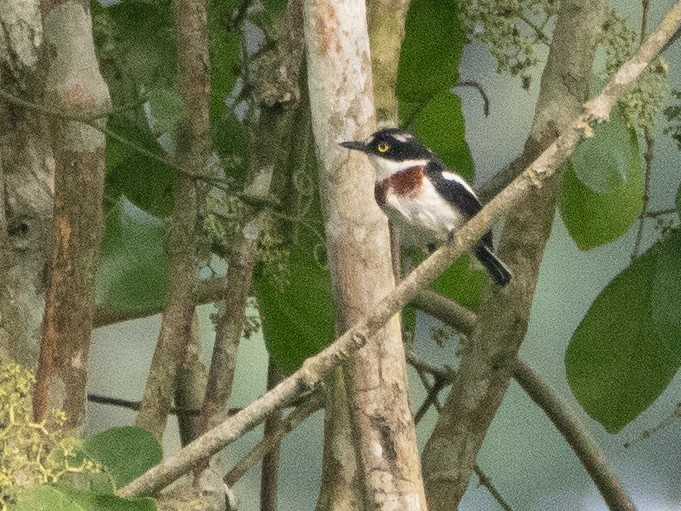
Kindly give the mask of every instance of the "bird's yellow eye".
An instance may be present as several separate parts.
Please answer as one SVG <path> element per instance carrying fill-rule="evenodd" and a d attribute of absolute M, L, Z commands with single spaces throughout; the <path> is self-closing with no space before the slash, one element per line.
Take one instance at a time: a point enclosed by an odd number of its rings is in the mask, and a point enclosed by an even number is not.
<path fill-rule="evenodd" d="M 377 145 L 377 149 L 380 153 L 384 153 L 388 151 L 390 146 L 389 145 L 389 144 L 385 142 L 381 142 Z"/>

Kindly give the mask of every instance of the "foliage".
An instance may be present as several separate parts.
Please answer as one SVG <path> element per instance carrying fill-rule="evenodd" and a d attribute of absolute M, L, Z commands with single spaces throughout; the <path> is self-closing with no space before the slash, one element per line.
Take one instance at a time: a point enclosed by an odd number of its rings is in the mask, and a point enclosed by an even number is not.
<path fill-rule="evenodd" d="M 670 124 L 664 130 L 665 134 L 669 134 L 676 143 L 680 151 L 681 149 L 681 104 L 677 101 L 681 99 L 681 90 L 675 90 L 671 92 L 673 97 L 677 102 L 665 108 L 664 113 L 667 120 Z"/>
<path fill-rule="evenodd" d="M 497 62 L 498 72 L 522 76 L 525 89 L 530 85 L 529 70 L 539 62 L 537 54 L 537 43 L 548 45 L 549 39 L 544 31 L 558 10 L 559 2 L 555 0 L 476 0 L 468 2 L 461 2 L 461 19 L 469 37 L 486 45 Z"/>
<path fill-rule="evenodd" d="M 596 126 L 594 130 L 594 137 L 583 142 L 568 159 L 559 204 L 561 216 L 570 234 L 580 249 L 587 250 L 615 240 L 625 233 L 641 214 L 643 207 L 644 183 L 644 173 L 639 151 L 638 138 L 635 130 L 629 128 L 621 115 L 614 111 L 609 122 Z"/>
<path fill-rule="evenodd" d="M 616 432 L 646 409 L 661 393 L 681 366 L 681 317 L 677 314 L 681 307 L 681 231 L 676 230 L 659 242 L 616 277 L 599 295 L 574 333 L 566 354 L 566 364 L 568 380 L 573 391 L 585 410 L 611 432 Z"/>
<path fill-rule="evenodd" d="M 625 93 L 620 102 L 620 107 L 624 117 L 630 127 L 651 130 L 655 123 L 655 116 L 660 110 L 669 92 L 669 87 L 666 77 L 668 67 L 663 57 L 658 57 L 641 75 Z M 602 80 L 609 79 L 620 66 L 633 55 L 637 48 L 638 40 L 638 34 L 628 26 L 626 20 L 619 16 L 616 11 L 610 10 L 608 18 L 604 26 L 601 43 L 605 49 L 606 57 L 604 69 L 601 75 Z"/>
<path fill-rule="evenodd" d="M 40 423 L 32 422 L 32 386 L 35 380 L 33 374 L 15 363 L 8 362 L 0 365 L 0 509 L 7 509 L 7 504 L 15 502 L 20 494 L 28 488 L 58 481 L 70 474 L 96 474 L 102 469 L 98 462 L 90 458 L 83 458 L 79 453 L 80 443 L 76 438 L 63 435 L 63 428 L 66 418 L 62 411 L 55 410 L 47 421 Z"/>
<path fill-rule="evenodd" d="M 152 499 L 123 499 L 114 495 L 115 491 L 160 461 L 162 457 L 160 445 L 147 431 L 137 428 L 115 428 L 83 441 L 64 435 L 63 428 L 66 418 L 62 411 L 54 410 L 48 420 L 38 423 L 32 422 L 32 387 L 35 381 L 33 374 L 15 363 L 2 363 L 0 367 L 0 509 L 18 511 L 54 510 L 59 511 L 153 511 L 157 507 Z"/>

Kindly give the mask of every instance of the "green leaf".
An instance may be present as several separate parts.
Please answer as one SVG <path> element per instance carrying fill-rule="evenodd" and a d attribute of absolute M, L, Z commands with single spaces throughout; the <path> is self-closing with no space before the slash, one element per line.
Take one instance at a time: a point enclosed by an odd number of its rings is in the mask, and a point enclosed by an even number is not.
<path fill-rule="evenodd" d="M 457 0 L 412 0 L 406 19 L 406 32 L 400 56 L 396 91 L 399 101 L 416 102 L 424 102 L 437 93 L 453 87 L 458 80 L 460 63 L 465 42 L 465 32 L 459 20 L 458 5 Z"/>
<path fill-rule="evenodd" d="M 605 195 L 617 193 L 623 182 L 627 181 L 633 175 L 640 174 L 642 168 L 637 135 L 634 129 L 627 126 L 626 121 L 615 109 L 608 122 L 599 124 L 594 127 L 594 136 L 582 142 L 570 157 L 574 173 L 584 185 L 598 194 Z"/>
<path fill-rule="evenodd" d="M 431 148 L 446 165 L 460 173 L 467 179 L 472 181 L 474 173 L 474 167 L 472 157 L 465 139 L 465 122 L 462 111 L 460 98 L 445 90 L 434 95 L 416 114 L 410 124 L 409 128 L 427 147 Z M 407 110 L 413 109 L 413 105 L 404 105 Z"/>
<path fill-rule="evenodd" d="M 287 0 L 262 0 L 263 5 L 267 10 L 272 12 L 275 15 L 279 15 L 283 12 L 287 5 Z"/>
<path fill-rule="evenodd" d="M 661 341 L 661 349 L 667 349 L 669 357 L 677 362 L 681 361 L 681 231 L 675 229 L 660 245 L 656 263 L 655 274 L 652 289 L 652 311 L 653 329 L 655 336 Z"/>
<path fill-rule="evenodd" d="M 156 439 L 149 432 L 142 428 L 132 427 L 119 427 L 110 429 L 85 440 L 83 448 L 89 457 L 98 461 L 104 466 L 106 471 L 111 475 L 117 488 L 124 486 L 161 461 L 163 456 L 162 448 Z"/>
<path fill-rule="evenodd" d="M 105 189 L 107 198 L 118 198 L 123 195 L 138 207 L 155 216 L 166 217 L 172 212 L 174 205 L 173 195 L 175 170 L 163 162 L 145 155 L 138 150 L 111 137 L 107 137 L 106 158 L 107 171 Z M 167 156 L 147 127 L 141 128 L 131 121 L 120 117 L 109 120 L 109 129 L 147 151 L 167 158 Z"/>
<path fill-rule="evenodd" d="M 262 319 L 262 326 L 268 351 L 272 360 L 279 369 L 287 373 L 292 372 L 300 366 L 305 359 L 317 353 L 333 339 L 335 334 L 334 313 L 330 274 L 327 269 L 321 266 L 315 255 L 315 247 L 316 239 L 302 229 L 299 234 L 299 242 L 291 249 L 289 262 L 290 272 L 290 284 L 280 291 L 264 273 L 256 276 L 255 287 Z"/>
<path fill-rule="evenodd" d="M 675 199 L 675 205 L 677 212 L 677 214 L 681 216 L 681 185 L 680 185 L 677 190 L 676 196 Z"/>
<path fill-rule="evenodd" d="M 96 277 L 96 302 L 115 309 L 162 307 L 165 303 L 168 284 L 167 256 L 164 249 L 164 225 L 162 221 L 143 212 L 122 197 L 119 202 L 107 211 L 104 237 L 102 247 L 102 255 Z"/>
<path fill-rule="evenodd" d="M 566 366 L 568 381 L 576 397 L 584 409 L 610 432 L 618 431 L 645 410 L 667 386 L 681 365 L 681 331 L 678 327 L 678 311 L 681 304 L 681 289 L 678 266 L 681 241 L 679 231 L 655 245 L 620 274 L 601 292 L 572 336 L 566 355 Z M 667 278 L 669 283 L 660 285 Z"/>
<path fill-rule="evenodd" d="M 181 97 L 172 87 L 162 86 L 158 86 L 150 89 L 148 95 L 151 116 L 153 120 L 156 132 L 161 133 L 172 132 L 177 122 L 185 115 L 185 108 Z"/>
<path fill-rule="evenodd" d="M 642 169 L 639 162 L 629 167 L 626 179 L 622 180 L 612 193 L 602 194 L 594 191 L 581 182 L 576 175 L 571 162 L 567 160 L 564 180 L 561 191 L 559 209 L 563 220 L 571 236 L 581 250 L 587 250 L 615 240 L 626 232 L 639 216 L 643 207 L 644 181 Z"/>
<path fill-rule="evenodd" d="M 435 279 L 431 285 L 430 289 L 444 296 L 473 311 L 478 312 L 482 291 L 489 278 L 487 272 L 477 263 L 472 263 L 473 257 L 469 254 L 465 254 L 460 257 L 446 270 Z M 408 255 L 415 267 L 426 259 L 425 251 L 411 250 Z"/>
<path fill-rule="evenodd" d="M 10 505 L 8 509 L 14 511 L 153 511 L 157 509 L 155 501 L 149 498 L 125 499 L 112 495 L 99 495 L 93 492 L 71 489 L 65 486 L 44 485 L 35 487 L 19 493 L 15 504 Z"/>

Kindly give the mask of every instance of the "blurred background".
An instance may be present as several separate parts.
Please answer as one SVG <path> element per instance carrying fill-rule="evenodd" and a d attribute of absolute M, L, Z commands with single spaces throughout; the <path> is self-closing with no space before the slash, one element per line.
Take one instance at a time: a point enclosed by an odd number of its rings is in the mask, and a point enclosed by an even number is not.
<path fill-rule="evenodd" d="M 660 511 L 681 510 L 681 419 L 672 420 L 668 427 L 643 440 L 641 433 L 670 417 L 681 398 L 681 378 L 678 374 L 660 398 L 637 419 L 615 435 L 606 433 L 602 426 L 588 417 L 574 400 L 565 377 L 564 353 L 571 335 L 596 296 L 611 279 L 629 264 L 634 244 L 634 229 L 613 243 L 585 252 L 578 250 L 560 219 L 556 217 L 541 269 L 530 325 L 520 356 L 552 386 L 603 447 L 612 466 L 641 510 Z M 574 454 L 539 408 L 513 383 L 490 429 L 477 462 L 514 510 L 549 511 L 599 511 L 607 508 Z M 496 63 L 483 45 L 474 43 L 467 45 L 461 69 L 461 79 L 480 83 L 490 99 L 490 117 L 484 117 L 481 96 L 470 88 L 454 90 L 463 99 L 468 143 L 475 161 L 478 186 L 520 154 L 532 120 L 542 66 L 535 68 L 529 90 L 524 90 L 518 78 L 496 74 Z M 140 400 L 160 324 L 159 316 L 96 329 L 90 359 L 90 392 L 125 399 Z M 321 472 L 323 414 L 319 412 L 284 439 L 279 487 L 281 511 L 311 510 L 315 507 Z M 672 208 L 681 177 L 681 154 L 671 139 L 661 133 L 667 121 L 659 119 L 652 171 L 650 209 Z M 243 406 L 265 392 L 267 357 L 262 338 L 258 335 L 241 342 L 232 406 Z M 456 341 L 439 348 L 430 335 L 434 322 L 420 316 L 414 348 L 421 357 L 456 367 Z M 89 404 L 86 435 L 134 422 L 134 412 L 106 405 Z M 259 466 L 234 487 L 242 511 L 256 511 L 259 492 Z M 474 477 L 460 509 L 466 511 L 499 509 L 498 505 Z M 681 43 L 677 42 L 665 54 L 670 65 L 669 79 L 672 89 L 681 89 Z M 260 427 L 227 450 L 224 456 L 230 465 L 260 438 Z M 204 354 L 210 353 L 214 327 L 209 318 L 214 306 L 200 307 Z M 649 27 L 655 27 L 674 2 L 668 0 L 651 2 Z M 640 2 L 627 0 L 616 5 L 627 13 L 631 27 L 640 26 Z M 410 374 L 412 410 L 416 409 L 427 394 L 413 370 Z M 418 426 L 419 444 L 422 448 L 436 419 L 432 408 Z M 165 452 L 179 447 L 176 421 L 171 419 L 165 438 Z M 645 232 L 646 247 L 658 237 L 650 220 Z"/>

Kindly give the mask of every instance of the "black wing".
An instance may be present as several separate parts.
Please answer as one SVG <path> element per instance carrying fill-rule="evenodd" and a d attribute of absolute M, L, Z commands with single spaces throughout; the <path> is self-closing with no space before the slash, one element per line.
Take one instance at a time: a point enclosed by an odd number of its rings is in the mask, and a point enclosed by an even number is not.
<path fill-rule="evenodd" d="M 452 205 L 463 212 L 466 216 L 471 217 L 475 215 L 482 208 L 482 204 L 476 195 L 459 181 L 443 178 L 442 171 L 454 173 L 446 167 L 443 163 L 437 160 L 432 160 L 426 167 L 426 174 L 435 187 L 438 193 L 446 199 Z"/>
<path fill-rule="evenodd" d="M 443 196 L 447 201 L 468 217 L 472 217 L 482 209 L 482 204 L 476 195 L 467 187 L 457 180 L 447 179 L 443 177 L 442 172 L 453 172 L 446 167 L 443 163 L 438 160 L 432 160 L 426 167 L 426 174 L 439 194 Z M 490 230 L 482 239 L 484 244 L 491 248 L 492 246 L 492 234 Z"/>

